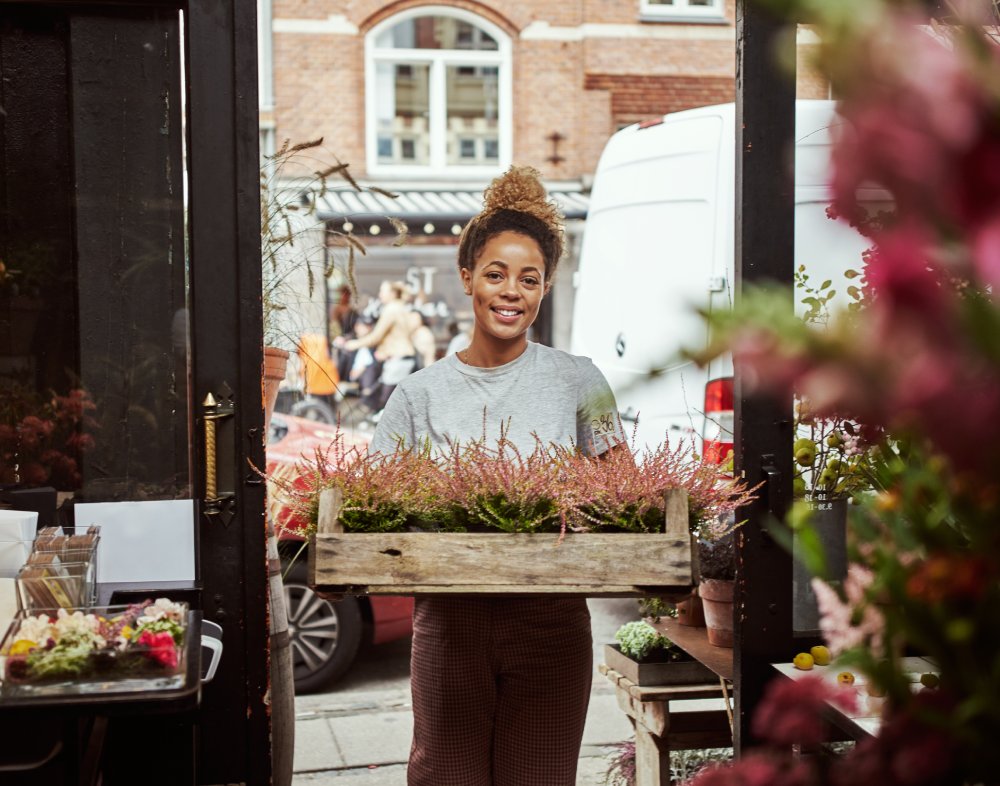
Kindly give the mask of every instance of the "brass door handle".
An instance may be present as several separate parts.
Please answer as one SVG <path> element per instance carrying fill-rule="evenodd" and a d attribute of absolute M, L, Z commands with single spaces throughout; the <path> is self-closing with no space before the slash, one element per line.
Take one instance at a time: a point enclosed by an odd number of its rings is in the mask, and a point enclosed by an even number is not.
<path fill-rule="evenodd" d="M 218 425 L 220 420 L 233 416 L 235 409 L 231 396 L 218 401 L 212 393 L 208 393 L 202 404 L 204 425 L 203 429 L 205 450 L 205 477 L 204 512 L 206 516 L 211 517 L 226 513 L 224 524 L 231 518 L 231 508 L 236 494 L 232 491 L 219 492 Z"/>

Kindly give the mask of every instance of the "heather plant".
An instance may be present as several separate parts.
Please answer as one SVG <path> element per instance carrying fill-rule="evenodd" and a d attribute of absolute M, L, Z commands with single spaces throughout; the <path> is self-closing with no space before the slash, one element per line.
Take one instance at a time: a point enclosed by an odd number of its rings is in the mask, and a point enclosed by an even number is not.
<path fill-rule="evenodd" d="M 692 531 L 702 531 L 707 538 L 723 533 L 720 522 L 731 518 L 736 509 L 753 499 L 752 490 L 728 476 L 724 466 L 697 458 L 691 445 L 678 444 L 672 448 L 667 440 L 654 450 L 635 450 L 633 435 L 632 445 L 621 445 L 596 459 L 589 458 L 573 448 L 554 448 L 560 464 L 568 515 L 574 529 L 644 532 L 663 532 L 665 509 L 664 494 L 667 489 L 682 488 L 687 489 L 689 505 L 689 525 Z"/>
<path fill-rule="evenodd" d="M 636 753 L 634 739 L 614 744 L 614 750 L 610 756 L 609 767 L 605 774 L 605 786 L 635 786 L 636 778 Z"/>
<path fill-rule="evenodd" d="M 354 446 L 348 447 L 340 431 L 326 449 L 317 449 L 311 459 L 300 461 L 293 470 L 279 469 L 267 475 L 271 485 L 272 513 L 279 528 L 300 536 L 307 536 L 315 532 L 318 517 L 319 491 L 338 487 L 344 495 L 339 518 L 346 531 L 386 532 L 415 528 L 440 528 L 448 519 L 449 506 L 440 499 L 440 470 L 431 459 L 427 447 L 398 447 L 391 457 L 370 455 Z"/>
<path fill-rule="evenodd" d="M 564 514 L 557 467 L 541 442 L 537 442 L 531 453 L 524 455 L 508 438 L 503 428 L 495 448 L 487 445 L 485 438 L 464 444 L 452 443 L 441 465 L 442 496 L 450 501 L 455 528 L 466 530 L 498 530 L 508 532 L 526 532 L 549 531 L 562 525 Z"/>
<path fill-rule="evenodd" d="M 752 497 L 744 485 L 726 477 L 721 466 L 699 462 L 688 449 L 664 447 L 637 457 L 627 446 L 620 446 L 599 458 L 590 457 L 572 447 L 547 446 L 538 440 L 530 453 L 518 449 L 503 430 L 495 444 L 484 439 L 450 443 L 445 451 L 434 453 L 428 444 L 416 447 L 399 444 L 391 455 L 370 455 L 346 444 L 340 432 L 330 446 L 290 470 L 280 469 L 270 473 L 272 514 L 279 527 L 305 537 L 315 531 L 320 491 L 338 487 L 344 495 L 340 518 L 345 530 L 375 532 L 415 530 L 531 532 L 604 531 L 662 532 L 664 528 L 664 491 L 669 488 L 687 488 L 694 522 L 704 531 L 713 531 L 719 520 Z"/>

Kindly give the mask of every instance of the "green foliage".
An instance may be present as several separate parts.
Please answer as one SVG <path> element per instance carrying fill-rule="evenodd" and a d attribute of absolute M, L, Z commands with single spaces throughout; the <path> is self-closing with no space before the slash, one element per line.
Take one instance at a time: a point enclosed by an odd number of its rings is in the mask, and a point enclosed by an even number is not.
<path fill-rule="evenodd" d="M 615 639 L 619 643 L 622 653 L 636 661 L 643 661 L 657 651 L 669 649 L 674 645 L 669 639 L 659 633 L 650 625 L 644 621 L 634 621 L 622 625 L 615 634 Z"/>

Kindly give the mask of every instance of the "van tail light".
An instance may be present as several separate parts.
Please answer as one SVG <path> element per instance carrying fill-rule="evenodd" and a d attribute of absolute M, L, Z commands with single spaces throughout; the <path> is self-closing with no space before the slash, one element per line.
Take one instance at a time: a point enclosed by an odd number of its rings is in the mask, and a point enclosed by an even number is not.
<path fill-rule="evenodd" d="M 733 397 L 733 377 L 727 377 L 709 381 L 706 386 L 704 403 L 705 423 L 703 434 L 703 456 L 705 461 L 712 463 L 724 463 L 733 449 L 734 420 Z"/>

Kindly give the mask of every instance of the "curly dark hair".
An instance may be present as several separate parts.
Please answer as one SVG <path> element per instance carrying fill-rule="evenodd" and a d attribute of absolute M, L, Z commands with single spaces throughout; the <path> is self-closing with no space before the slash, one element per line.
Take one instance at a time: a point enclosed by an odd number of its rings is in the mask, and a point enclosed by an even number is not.
<path fill-rule="evenodd" d="M 515 232 L 533 240 L 538 244 L 544 259 L 546 281 L 551 278 L 562 255 L 564 246 L 562 218 L 557 207 L 549 199 L 537 171 L 530 167 L 511 167 L 507 172 L 493 181 L 484 193 L 484 210 L 468 222 L 461 235 L 458 254 L 458 266 L 471 271 L 485 244 L 493 237 L 505 231 Z"/>

